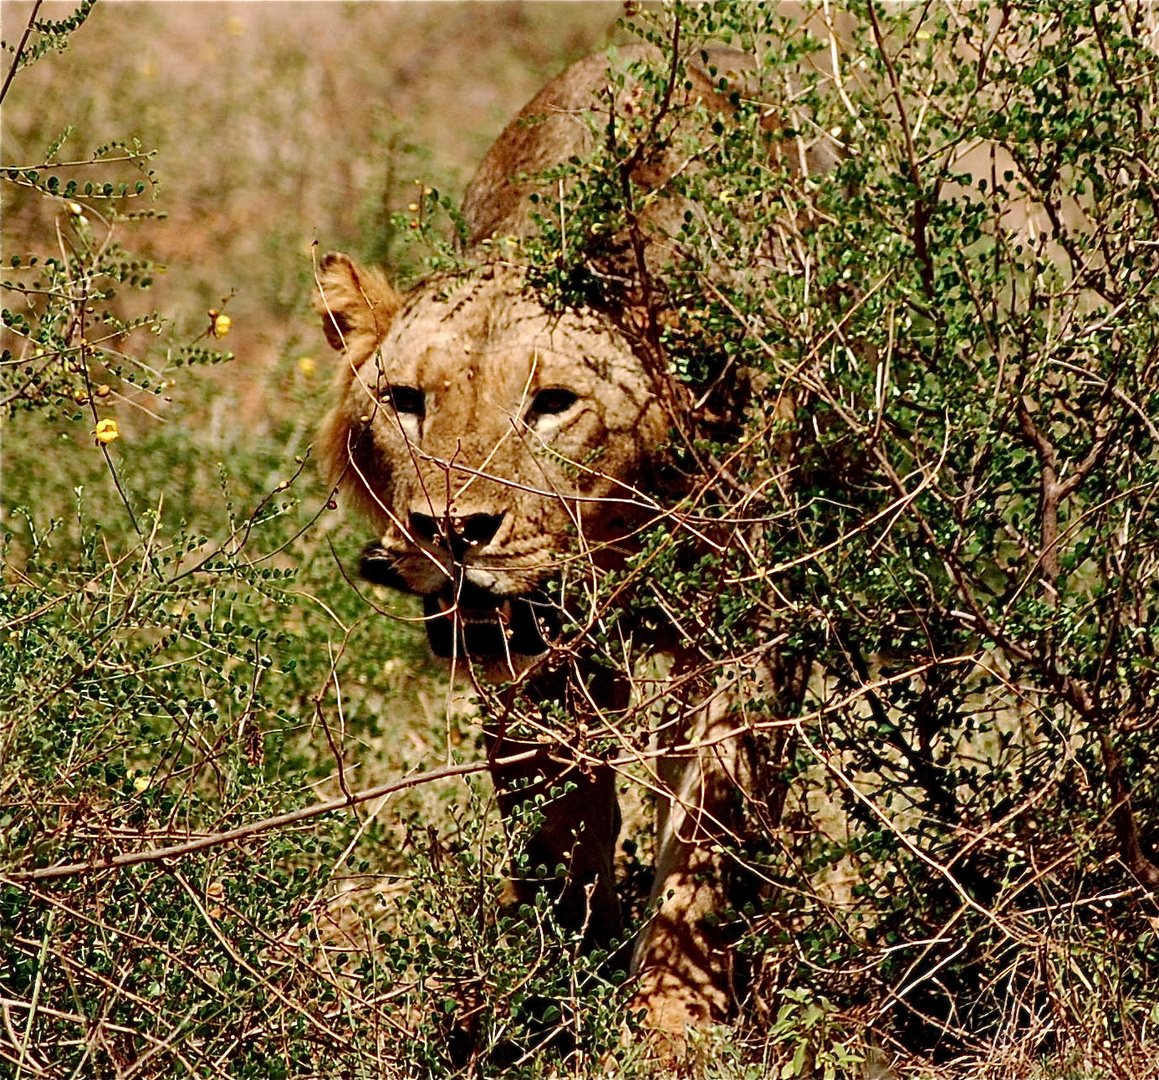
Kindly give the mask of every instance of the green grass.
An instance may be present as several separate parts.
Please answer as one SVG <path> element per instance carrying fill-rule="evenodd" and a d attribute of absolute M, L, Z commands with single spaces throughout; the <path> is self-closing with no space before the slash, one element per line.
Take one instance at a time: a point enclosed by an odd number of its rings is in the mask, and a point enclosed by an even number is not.
<path fill-rule="evenodd" d="M 141 196 L 83 201 L 83 221 L 64 199 L 22 184 L 4 184 L 5 267 L 14 253 L 63 260 L 58 280 L 75 280 L 79 258 L 117 292 L 85 345 L 64 307 L 52 326 L 59 355 L 6 331 L 4 345 L 25 362 L 5 385 L 18 397 L 3 426 L 4 583 L 0 658 L 0 858 L 8 873 L 155 849 L 251 823 L 481 754 L 470 702 L 428 663 L 415 604 L 346 579 L 369 536 L 331 508 L 308 449 L 327 396 L 329 354 L 310 308 L 313 244 L 383 254 L 392 249 L 388 223 L 422 183 L 460 189 L 489 140 L 549 71 L 600 37 L 612 12 L 581 4 L 561 14 L 534 6 L 255 5 L 244 7 L 100 4 L 63 52 L 18 74 L 4 109 L 5 166 L 35 166 L 66 128 L 55 161 L 80 160 L 109 139 L 136 139 L 152 158 L 62 173 L 98 183 L 149 179 Z M 558 947 L 517 940 L 496 903 L 508 854 L 486 784 L 471 776 L 415 785 L 378 800 L 180 858 L 42 881 L 3 879 L 4 1025 L 0 1055 L 8 1075 L 106 1075 L 131 1067 L 138 1076 L 410 1075 L 448 1069 L 494 1051 L 506 1064 L 536 1051 L 518 1033 L 539 1022 L 533 1002 L 559 988 Z M 13 292 L 4 303 L 50 326 L 36 294 Z M 232 316 L 229 338 L 205 338 L 210 306 Z M 120 437 L 103 448 L 92 437 L 97 417 L 117 420 Z M 23 24 L 31 5 L 7 3 L 4 32 Z M 110 243 L 160 265 L 137 273 Z M 223 355 L 189 366 L 206 347 Z M 5 273 L 26 288 L 34 275 Z"/>

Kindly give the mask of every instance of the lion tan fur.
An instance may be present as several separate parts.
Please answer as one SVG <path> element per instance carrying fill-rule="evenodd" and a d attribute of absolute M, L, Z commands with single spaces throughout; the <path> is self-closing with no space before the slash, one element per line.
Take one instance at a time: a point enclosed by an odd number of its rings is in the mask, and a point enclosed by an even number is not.
<path fill-rule="evenodd" d="M 584 113 L 607 105 L 608 59 L 595 55 L 571 67 L 534 98 L 489 151 L 463 201 L 475 270 L 431 278 L 401 297 L 379 272 L 359 267 L 344 255 L 328 255 L 319 264 L 319 307 L 329 342 L 342 353 L 332 407 L 315 446 L 331 482 L 377 531 L 365 575 L 438 601 L 428 612 L 470 618 L 468 594 L 483 595 L 510 619 L 504 599 L 529 596 L 549 575 L 613 559 L 620 542 L 651 509 L 640 493 L 668 436 L 672 398 L 632 338 L 630 315 L 583 311 L 548 312 L 530 294 L 523 272 L 497 259 L 486 241 L 531 231 L 529 174 L 588 151 L 592 137 Z M 707 927 L 722 902 L 718 819 L 712 808 L 739 774 L 736 740 L 727 738 L 729 708 L 706 687 L 706 700 L 655 778 L 672 796 L 660 819 L 653 920 L 634 949 L 639 999 L 655 1027 L 679 1037 L 687 1025 L 723 1022 L 730 1008 L 727 956 Z M 581 768 L 546 752 L 517 774 L 492 768 L 503 811 L 568 775 L 580 785 L 572 796 L 548 803 L 537 843 L 545 864 L 568 861 L 576 881 L 556 898 L 558 911 L 598 940 L 618 934 L 619 917 L 610 879 L 619 821 L 611 769 Z M 507 656 L 490 671 L 515 673 L 535 659 Z M 672 165 L 655 159 L 639 164 L 659 183 Z M 618 108 L 632 108 L 631 79 L 619 93 Z M 621 60 L 637 59 L 648 50 L 632 49 Z M 696 91 L 711 96 L 706 78 Z M 696 741 L 715 749 L 688 750 Z"/>
<path fill-rule="evenodd" d="M 613 537 L 633 499 L 630 486 L 664 437 L 666 426 L 654 390 L 638 362 L 607 325 L 594 316 L 549 314 L 527 297 L 519 273 L 493 266 L 468 279 L 429 281 L 401 301 L 388 325 L 378 322 L 395 301 L 388 285 L 341 256 L 328 256 L 321 265 L 320 282 L 328 317 L 349 327 L 337 388 L 338 400 L 319 437 L 316 449 L 332 480 L 372 522 L 407 583 L 419 593 L 437 590 L 449 569 L 436 553 L 418 546 L 409 524 L 413 516 L 468 519 L 480 513 L 504 518 L 493 538 L 470 553 L 468 579 L 497 593 L 514 596 L 534 587 L 546 570 L 558 564 L 563 536 L 570 531 L 596 547 Z M 540 392 L 558 387 L 576 395 L 576 404 L 558 415 L 533 409 Z M 425 399 L 421 419 L 394 408 L 389 387 L 420 389 Z"/>

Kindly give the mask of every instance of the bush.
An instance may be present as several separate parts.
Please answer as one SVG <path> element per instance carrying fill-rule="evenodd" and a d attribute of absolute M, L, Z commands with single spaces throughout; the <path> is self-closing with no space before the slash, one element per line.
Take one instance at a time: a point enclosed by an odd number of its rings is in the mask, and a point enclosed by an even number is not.
<path fill-rule="evenodd" d="M 753 958 L 752 1032 L 783 1031 L 805 994 L 821 1011 L 795 1022 L 798 1039 L 781 1075 L 847 1072 L 850 1033 L 921 1070 L 1032 1072 L 1041 1058 L 1090 1075 L 1145 1060 L 1154 1000 L 1155 777 L 1144 763 L 1155 711 L 1159 371 L 1159 259 L 1153 241 L 1159 204 L 1153 127 L 1159 84 L 1153 13 L 1138 4 L 1112 10 L 1051 6 L 816 10 L 797 26 L 772 9 L 676 4 L 637 16 L 634 31 L 663 50 L 638 110 L 599 122 L 596 158 L 571 169 L 567 206 L 542 218 L 542 240 L 530 249 L 548 303 L 577 303 L 590 292 L 590 267 L 654 245 L 644 208 L 662 198 L 687 210 L 668 235 L 666 264 L 630 258 L 623 303 L 645 305 L 646 350 L 666 360 L 688 409 L 674 436 L 690 494 L 665 517 L 629 576 L 638 605 L 678 613 L 681 634 L 702 645 L 704 683 L 760 663 L 813 672 L 798 702 L 787 692 L 737 711 L 760 760 L 736 854 L 762 883 L 734 914 L 739 950 Z M 717 85 L 732 105 L 722 114 L 678 103 L 686 56 L 710 66 L 720 41 L 758 58 L 757 70 Z M 666 151 L 683 164 L 659 192 L 640 182 L 631 170 Z M 614 717 L 626 745 L 652 718 Z M 831 148 L 837 157 L 826 171 L 809 164 Z"/>
<path fill-rule="evenodd" d="M 245 234 L 218 233 L 232 257 L 213 261 L 237 286 L 173 284 L 148 251 L 171 241 L 154 153 L 133 135 L 82 150 L 107 99 L 85 96 L 90 67 L 22 91 L 87 32 L 88 3 L 62 21 L 30 16 L 28 37 L 6 44 L 13 72 L 4 117 L 37 155 L 5 162 L 4 334 L 0 376 L 4 405 L 4 588 L 0 602 L 0 761 L 0 927 L 5 1008 L 0 1055 L 13 1075 L 423 1075 L 464 1065 L 475 1052 L 532 1070 L 546 1026 L 538 1005 L 571 992 L 584 964 L 559 963 L 575 946 L 522 941 L 495 903 L 508 853 L 486 791 L 474 783 L 478 737 L 461 696 L 440 682 L 407 618 L 381 618 L 339 574 L 334 547 L 349 561 L 358 538 L 336 539 L 326 492 L 313 474 L 307 447 L 325 389 L 314 359 L 295 339 L 307 331 L 308 259 L 267 282 Z M 120 28 L 147 56 L 160 35 L 149 9 L 136 8 Z M 67 83 L 79 121 L 62 134 L 43 130 Z M 223 186 L 212 145 L 185 162 Z M 122 95 L 134 90 L 123 47 L 108 61 Z M 264 335 L 278 343 L 265 370 L 252 361 Z M 609 1007 L 597 1007 L 586 1023 L 614 1033 Z M 155 293 L 173 305 L 162 313 L 146 307 Z M 250 206 L 273 181 L 260 174 Z M 590 991 L 597 1003 L 613 991 L 604 982 Z M 289 260 L 284 232 L 270 246 Z M 284 331 L 288 310 L 303 329 Z M 253 296 L 265 301 L 260 330 Z"/>

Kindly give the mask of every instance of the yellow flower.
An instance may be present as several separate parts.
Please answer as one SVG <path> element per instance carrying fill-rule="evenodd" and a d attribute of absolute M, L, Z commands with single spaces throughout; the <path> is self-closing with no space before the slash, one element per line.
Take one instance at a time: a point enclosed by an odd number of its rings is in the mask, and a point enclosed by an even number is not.
<path fill-rule="evenodd" d="M 119 427 L 116 420 L 112 419 L 104 419 L 97 423 L 94 433 L 98 442 L 106 445 L 114 441 L 120 437 Z"/>
<path fill-rule="evenodd" d="M 316 369 L 316 360 L 311 356 L 302 356 L 297 362 L 298 371 L 305 376 L 310 376 L 314 374 Z"/>
<path fill-rule="evenodd" d="M 223 313 L 219 313 L 213 316 L 211 331 L 213 336 L 218 339 L 224 338 L 230 332 L 232 321 L 230 317 Z"/>
<path fill-rule="evenodd" d="M 149 781 L 147 777 L 142 774 L 138 774 L 135 778 L 133 782 L 134 789 L 139 793 L 144 792 L 149 786 Z"/>

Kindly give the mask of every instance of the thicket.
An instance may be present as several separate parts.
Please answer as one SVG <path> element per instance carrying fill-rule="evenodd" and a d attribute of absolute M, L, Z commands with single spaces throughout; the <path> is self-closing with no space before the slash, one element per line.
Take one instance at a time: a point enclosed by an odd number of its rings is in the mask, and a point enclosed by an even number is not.
<path fill-rule="evenodd" d="M 552 716 L 552 736 L 624 760 L 623 789 L 636 790 L 648 735 L 682 700 L 657 701 L 654 668 L 624 663 L 625 594 L 637 625 L 676 626 L 704 657 L 682 685 L 713 684 L 727 671 L 807 665 L 812 675 L 796 697 L 753 689 L 739 715 L 757 768 L 732 849 L 748 877 L 729 920 L 750 988 L 735 1029 L 698 1047 L 703 1074 L 858 1075 L 879 1061 L 912 1075 L 1143 1076 L 1155 1057 L 1158 791 L 1148 752 L 1156 724 L 1159 360 L 1159 53 L 1148 6 L 994 5 L 813 8 L 802 26 L 761 5 L 671 5 L 627 16 L 626 33 L 660 49 L 631 115 L 592 116 L 596 154 L 553 173 L 541 203 L 541 236 L 520 249 L 549 305 L 623 296 L 644 309 L 643 343 L 687 408 L 673 433 L 671 502 L 627 570 L 577 599 L 575 623 L 636 688 L 635 706 L 609 715 Z M 145 407 L 193 365 L 222 362 L 219 320 L 177 334 L 156 315 L 125 315 L 124 292 L 148 285 L 149 265 L 119 248 L 154 184 L 146 151 L 128 141 L 66 164 L 54 142 L 39 161 L 3 165 L 4 188 L 55 207 L 52 243 L 4 256 L 5 572 L 0 650 L 2 1057 L 17 1075 L 584 1075 L 644 1068 L 618 1040 L 626 989 L 539 913 L 508 914 L 498 902 L 510 850 L 483 787 L 456 778 L 481 767 L 477 725 L 459 716 L 420 719 L 409 763 L 433 774 L 414 801 L 374 814 L 354 803 L 402 695 L 383 659 L 420 666 L 415 639 L 337 578 L 325 508 L 292 423 L 237 462 L 206 461 L 177 418 L 126 445 L 106 403 Z M 756 58 L 756 67 L 720 82 L 725 110 L 679 103 L 687 64 L 720 42 Z M 59 432 L 102 462 L 81 487 L 50 467 Z M 77 19 L 41 24 L 11 52 L 11 73 L 77 28 Z M 658 263 L 645 215 L 657 197 L 687 208 Z M 686 162 L 657 194 L 635 184 L 641 158 L 664 151 Z M 624 844 L 626 888 L 643 878 L 647 827 Z M 823 172 L 799 149 L 824 143 L 838 152 Z M 352 809 L 319 813 L 310 782 Z M 510 707 L 481 687 L 482 710 Z"/>

